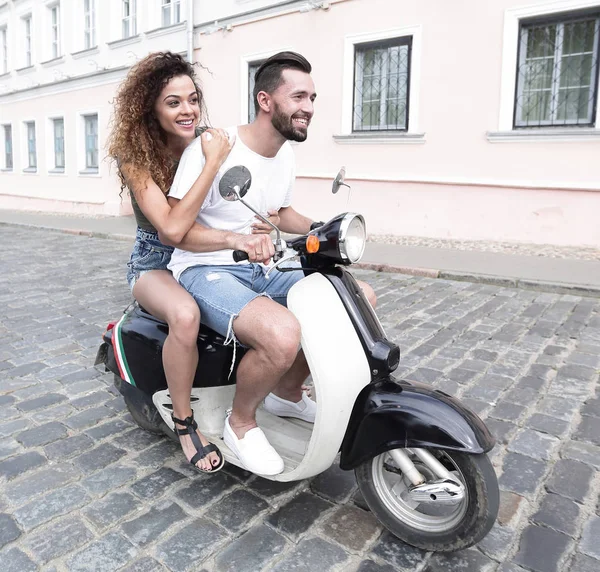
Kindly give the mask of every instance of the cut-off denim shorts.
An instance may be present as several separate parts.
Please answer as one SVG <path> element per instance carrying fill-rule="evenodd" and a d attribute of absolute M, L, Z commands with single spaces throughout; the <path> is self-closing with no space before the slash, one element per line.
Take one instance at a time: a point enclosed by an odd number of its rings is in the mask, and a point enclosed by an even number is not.
<path fill-rule="evenodd" d="M 132 290 L 136 282 L 143 274 L 152 270 L 166 270 L 171 258 L 174 247 L 167 246 L 160 242 L 157 232 L 152 232 L 146 231 L 138 227 L 136 234 L 136 239 L 128 265 L 127 280 Z"/>
<path fill-rule="evenodd" d="M 256 263 L 220 266 L 198 265 L 186 269 L 179 278 L 180 283 L 194 298 L 200 308 L 202 322 L 226 338 L 226 344 L 235 339 L 233 332 L 233 321 L 246 305 L 259 296 L 266 296 L 283 306 L 287 306 L 287 295 L 291 287 L 305 276 L 301 269 L 290 272 L 273 271 L 267 280 L 266 275 L 266 268 Z M 291 263 L 287 266 L 299 268 L 299 264 Z"/>

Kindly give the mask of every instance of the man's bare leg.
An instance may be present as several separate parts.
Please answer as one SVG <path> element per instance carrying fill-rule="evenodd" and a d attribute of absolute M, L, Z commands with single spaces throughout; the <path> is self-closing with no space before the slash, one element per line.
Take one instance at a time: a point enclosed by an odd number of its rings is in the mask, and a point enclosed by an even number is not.
<path fill-rule="evenodd" d="M 293 314 L 284 307 L 266 297 L 259 297 L 248 304 L 233 322 L 234 333 L 240 342 L 250 347 L 238 366 L 236 391 L 229 423 L 238 439 L 242 439 L 247 431 L 257 426 L 255 415 L 258 407 L 263 400 L 277 385 L 283 376 L 297 360 L 297 351 L 300 340 L 300 326 Z"/>

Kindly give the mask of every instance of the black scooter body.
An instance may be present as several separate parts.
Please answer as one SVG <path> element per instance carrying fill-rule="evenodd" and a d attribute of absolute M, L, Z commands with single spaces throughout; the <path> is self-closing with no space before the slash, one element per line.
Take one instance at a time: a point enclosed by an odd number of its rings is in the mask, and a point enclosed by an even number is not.
<path fill-rule="evenodd" d="M 109 370 L 119 377 L 123 377 L 120 367 L 126 367 L 133 386 L 150 396 L 158 391 L 168 389 L 162 361 L 162 348 L 168 332 L 167 324 L 148 313 L 137 305 L 126 314 L 119 326 L 119 332 L 115 337 L 115 327 L 104 334 L 104 342 L 97 353 L 96 364 L 104 363 Z M 236 343 L 235 362 L 233 344 L 224 345 L 225 339 L 209 328 L 201 325 L 197 341 L 199 360 L 194 380 L 193 387 L 211 387 L 235 384 L 237 367 L 245 352 L 244 348 Z M 114 347 L 115 342 L 120 344 L 121 352 L 125 357 L 118 365 Z"/>
<path fill-rule="evenodd" d="M 353 469 L 377 455 L 396 448 L 430 448 L 452 450 L 473 454 L 488 453 L 493 447 L 496 441 L 481 419 L 452 396 L 421 383 L 401 381 L 390 378 L 367 385 L 358 396 L 353 409 L 341 449 L 340 467 L 345 470 Z"/>

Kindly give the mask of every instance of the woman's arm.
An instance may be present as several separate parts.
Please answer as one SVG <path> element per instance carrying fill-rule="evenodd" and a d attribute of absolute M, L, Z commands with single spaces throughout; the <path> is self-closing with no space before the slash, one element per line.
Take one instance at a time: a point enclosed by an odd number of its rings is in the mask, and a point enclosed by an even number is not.
<path fill-rule="evenodd" d="M 232 148 L 233 142 L 229 140 L 226 133 L 221 130 L 211 129 L 202 134 L 202 149 L 206 159 L 203 169 L 193 184 L 189 192 L 179 201 L 171 206 L 163 192 L 147 173 L 134 173 L 130 165 L 122 165 L 121 170 L 143 213 L 157 230 L 161 241 L 165 244 L 177 245 L 194 224 L 199 211 L 219 169 Z M 212 138 L 206 137 L 207 133 L 211 134 Z"/>
<path fill-rule="evenodd" d="M 248 253 L 250 262 L 262 262 L 267 263 L 274 254 L 273 242 L 269 234 L 239 234 L 234 232 L 210 228 L 194 223 L 190 229 L 176 246 L 180 249 L 192 252 L 213 252 L 226 249 L 242 250 Z M 178 199 L 169 196 L 169 205 L 176 206 Z"/>

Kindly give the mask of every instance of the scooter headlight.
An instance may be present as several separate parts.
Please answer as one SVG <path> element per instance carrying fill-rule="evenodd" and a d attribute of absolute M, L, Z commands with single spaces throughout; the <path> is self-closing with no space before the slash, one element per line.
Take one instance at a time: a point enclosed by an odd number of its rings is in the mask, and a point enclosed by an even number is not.
<path fill-rule="evenodd" d="M 290 247 L 300 252 L 314 255 L 320 258 L 328 258 L 340 264 L 351 264 L 359 261 L 363 254 L 366 242 L 366 231 L 364 219 L 361 215 L 353 213 L 344 213 L 337 216 L 312 231 L 307 235 L 289 243 Z"/>
<path fill-rule="evenodd" d="M 339 248 L 341 257 L 351 263 L 359 262 L 364 252 L 366 241 L 366 229 L 364 220 L 362 216 L 354 213 L 347 213 L 342 220 L 339 236 Z"/>

